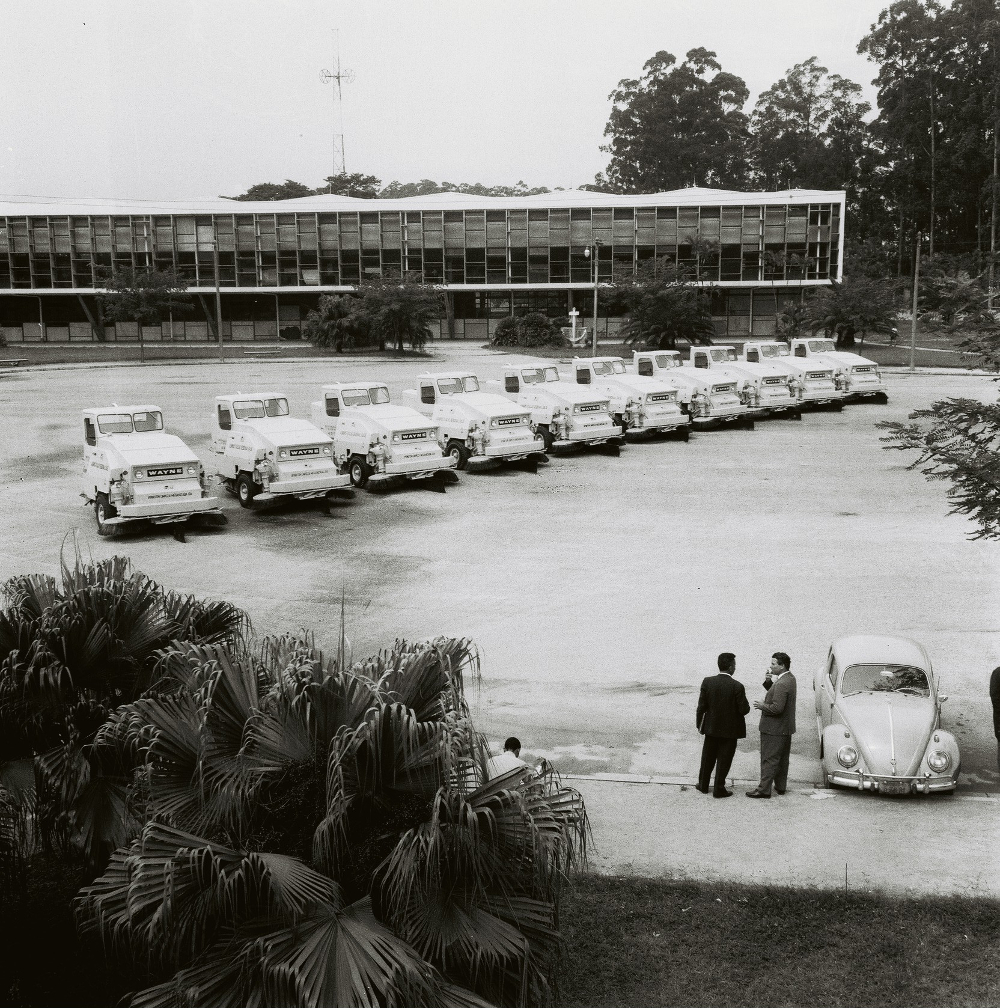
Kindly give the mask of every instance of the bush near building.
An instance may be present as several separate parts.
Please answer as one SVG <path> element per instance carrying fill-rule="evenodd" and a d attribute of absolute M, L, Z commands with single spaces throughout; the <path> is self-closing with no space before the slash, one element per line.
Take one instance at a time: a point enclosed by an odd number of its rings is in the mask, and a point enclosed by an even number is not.
<path fill-rule="evenodd" d="M 530 312 L 518 316 L 505 318 L 498 322 L 492 341 L 493 346 L 525 347 L 564 346 L 565 340 L 556 321 L 538 312 Z"/>

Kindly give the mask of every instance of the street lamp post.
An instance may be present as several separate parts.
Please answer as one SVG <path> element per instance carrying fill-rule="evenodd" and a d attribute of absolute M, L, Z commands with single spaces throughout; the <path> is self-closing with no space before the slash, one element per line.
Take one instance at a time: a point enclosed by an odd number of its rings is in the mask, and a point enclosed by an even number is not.
<path fill-rule="evenodd" d="M 574 307 L 569 313 L 571 324 L 571 345 L 575 347 L 576 343 L 576 330 L 577 318 L 581 313 Z"/>
<path fill-rule="evenodd" d="M 593 304 L 592 337 L 592 357 L 597 357 L 597 332 L 598 310 L 598 249 L 603 243 L 599 241 L 595 241 L 594 246 L 586 248 L 584 252 L 585 256 L 592 259 L 593 265 Z"/>

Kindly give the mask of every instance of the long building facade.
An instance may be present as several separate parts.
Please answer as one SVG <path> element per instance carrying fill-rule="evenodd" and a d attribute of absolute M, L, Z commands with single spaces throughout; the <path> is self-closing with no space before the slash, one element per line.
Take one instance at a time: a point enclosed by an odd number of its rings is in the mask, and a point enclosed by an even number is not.
<path fill-rule="evenodd" d="M 193 341 L 217 338 L 217 290 L 225 340 L 245 341 L 299 338 L 304 318 L 323 294 L 348 292 L 364 279 L 386 272 L 412 272 L 447 292 L 439 329 L 440 337 L 487 339 L 498 321 L 523 306 L 562 319 L 577 310 L 580 325 L 590 325 L 594 286 L 628 278 L 642 262 L 661 257 L 689 268 L 712 295 L 712 314 L 718 336 L 771 335 L 785 303 L 800 299 L 806 290 L 840 279 L 845 220 L 843 191 L 792 190 L 766 193 L 691 188 L 647 195 L 613 195 L 574 190 L 523 197 L 480 197 L 451 192 L 389 201 L 323 195 L 278 202 L 92 203 L 63 200 L 38 203 L 0 201 L 0 329 L 8 343 L 138 339 L 136 324 L 102 325 L 97 298 L 102 278 L 117 265 L 176 270 L 190 286 L 191 307 L 142 333 L 144 340 Z M 598 334 L 612 336 L 618 323 L 599 302 Z"/>

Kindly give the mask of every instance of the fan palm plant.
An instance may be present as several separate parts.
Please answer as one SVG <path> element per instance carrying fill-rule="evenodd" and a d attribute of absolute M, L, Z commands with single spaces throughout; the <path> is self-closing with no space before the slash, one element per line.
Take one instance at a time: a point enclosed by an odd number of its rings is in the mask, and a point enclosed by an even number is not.
<path fill-rule="evenodd" d="M 77 919 L 134 963 L 148 963 L 155 984 L 132 998 L 141 1007 L 258 1005 L 459 1006 L 543 1004 L 558 939 L 556 913 L 562 874 L 585 852 L 586 818 L 581 797 L 554 778 L 517 770 L 488 782 L 485 747 L 471 725 L 464 692 L 465 676 L 479 674 L 476 654 L 467 640 L 439 639 L 418 645 L 403 643 L 349 670 L 318 652 L 310 639 L 269 640 L 255 661 L 220 646 L 177 645 L 161 667 L 174 692 L 138 700 L 116 712 L 96 740 L 126 761 L 139 752 L 144 758 L 148 823 L 139 838 L 115 853 L 105 874 L 80 894 Z"/>
<path fill-rule="evenodd" d="M 226 602 L 205 602 L 166 590 L 132 568 L 127 558 L 117 557 L 87 565 L 78 554 L 72 566 L 63 562 L 61 580 L 37 574 L 12 578 L 1 588 L 7 604 L 0 614 L 0 769 L 17 760 L 34 759 L 37 794 L 34 821 L 43 838 L 67 852 L 81 852 L 90 864 L 101 867 L 114 848 L 125 842 L 140 826 L 128 810 L 133 766 L 121 761 L 119 751 L 94 745 L 99 730 L 116 708 L 157 688 L 159 655 L 173 641 L 238 642 L 248 625 L 246 614 Z"/>

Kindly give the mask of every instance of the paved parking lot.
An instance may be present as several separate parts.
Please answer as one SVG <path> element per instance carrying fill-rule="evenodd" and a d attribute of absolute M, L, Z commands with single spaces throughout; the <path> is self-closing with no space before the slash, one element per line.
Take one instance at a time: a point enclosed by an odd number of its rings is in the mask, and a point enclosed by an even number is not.
<path fill-rule="evenodd" d="M 387 379 L 396 401 L 427 364 L 413 363 L 240 361 L 236 363 L 27 371 L 0 375 L 0 413 L 5 445 L 1 474 L 6 516 L 0 551 L 0 574 L 55 570 L 67 535 L 75 530 L 84 552 L 97 557 L 126 551 L 138 568 L 173 588 L 243 604 L 261 634 L 309 626 L 326 645 L 336 646 L 341 588 L 346 587 L 348 632 L 360 658 L 402 637 L 469 635 L 483 652 L 483 689 L 471 693 L 479 725 L 493 740 L 517 733 L 533 755 L 547 754 L 565 772 L 693 777 L 700 747 L 693 723 L 698 687 L 721 649 L 738 653 L 738 675 L 756 700 L 771 651 L 789 651 L 801 686 L 791 776 L 810 783 L 819 773 L 810 679 L 831 638 L 848 632 L 889 632 L 916 636 L 930 648 L 947 693 L 946 724 L 963 746 L 963 789 L 996 790 L 995 753 L 986 687 L 989 670 L 1000 662 L 996 565 L 1000 545 L 969 542 L 967 520 L 948 515 L 944 487 L 906 469 L 907 456 L 881 450 L 875 420 L 898 418 L 943 396 L 995 397 L 993 382 L 982 377 L 892 376 L 889 406 L 867 405 L 758 424 L 756 429 L 698 434 L 687 445 L 673 440 L 630 445 L 618 459 L 595 453 L 555 458 L 536 475 L 514 470 L 464 475 L 445 495 L 414 488 L 357 498 L 327 515 L 312 504 L 250 514 L 226 496 L 227 528 L 190 532 L 183 543 L 164 530 L 103 540 L 78 495 L 80 410 L 109 402 L 154 402 L 163 408 L 167 424 L 211 464 L 207 423 L 215 394 L 262 387 L 287 393 L 293 412 L 304 416 L 323 382 L 360 377 Z M 449 367 L 468 366 L 493 379 L 510 358 L 468 346 L 437 346 Z M 754 731 L 735 758 L 734 776 L 753 779 L 757 757 Z"/>

